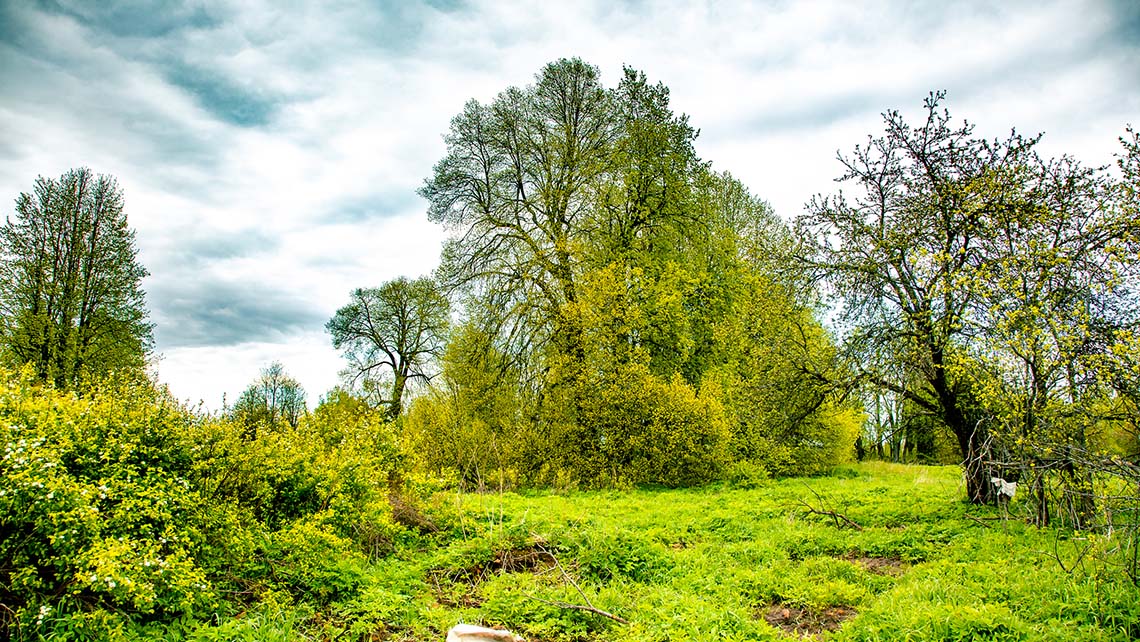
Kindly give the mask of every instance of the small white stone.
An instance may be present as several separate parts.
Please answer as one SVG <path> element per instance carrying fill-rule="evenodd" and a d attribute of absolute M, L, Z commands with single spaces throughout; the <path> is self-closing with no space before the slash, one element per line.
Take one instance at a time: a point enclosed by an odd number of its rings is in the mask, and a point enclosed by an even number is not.
<path fill-rule="evenodd" d="M 460 623 L 449 630 L 445 642 L 525 642 L 523 639 L 506 630 L 494 629 Z"/>

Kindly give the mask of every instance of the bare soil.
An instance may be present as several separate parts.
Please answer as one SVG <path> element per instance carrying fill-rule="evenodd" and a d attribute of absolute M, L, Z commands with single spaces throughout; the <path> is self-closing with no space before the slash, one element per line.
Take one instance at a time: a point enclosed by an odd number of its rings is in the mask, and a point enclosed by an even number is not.
<path fill-rule="evenodd" d="M 807 609 L 781 603 L 777 603 L 761 609 L 761 615 L 766 622 L 788 634 L 795 635 L 802 639 L 817 639 L 825 633 L 838 630 L 842 623 L 856 616 L 857 612 L 852 606 L 832 606 L 817 610 Z"/>

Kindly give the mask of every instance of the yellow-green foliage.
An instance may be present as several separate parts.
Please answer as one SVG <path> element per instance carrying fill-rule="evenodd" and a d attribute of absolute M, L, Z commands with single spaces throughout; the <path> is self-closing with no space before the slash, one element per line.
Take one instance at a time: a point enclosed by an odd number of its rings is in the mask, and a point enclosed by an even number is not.
<path fill-rule="evenodd" d="M 328 400 L 295 428 L 282 424 L 251 441 L 243 425 L 192 414 L 142 378 L 111 379 L 79 395 L 39 386 L 29 372 L 0 374 L 0 603 L 8 608 L 0 619 L 0 632 L 28 640 L 41 635 L 61 639 L 108 637 L 126 625 L 205 616 L 230 609 L 232 599 L 322 603 L 351 596 L 358 588 L 352 565 L 391 551 L 405 530 L 394 521 L 388 499 L 389 483 L 400 464 L 392 431 L 377 413 L 343 395 Z"/>
<path fill-rule="evenodd" d="M 712 374 L 722 382 L 726 409 L 731 418 L 733 455 L 736 460 L 751 462 L 778 476 L 816 474 L 850 459 L 863 417 L 858 409 L 834 403 L 825 381 L 840 376 L 834 364 L 835 349 L 828 335 L 808 310 L 794 302 L 784 286 L 759 274 L 741 274 L 743 294 L 737 303 L 737 313 L 720 328 L 721 341 L 732 348 L 732 357 Z"/>
<path fill-rule="evenodd" d="M 414 400 L 403 422 L 403 440 L 414 463 L 422 470 L 438 475 L 450 470 L 458 474 L 460 480 L 470 487 L 497 485 L 502 481 L 515 484 L 521 467 L 537 459 L 531 455 L 546 448 L 532 439 L 523 415 L 516 372 L 510 367 L 509 359 L 494 347 L 486 334 L 472 324 L 465 324 L 455 330 L 443 359 L 443 370 L 435 385 L 424 395 Z"/>
<path fill-rule="evenodd" d="M 558 450 L 572 474 L 588 485 L 656 483 L 671 486 L 688 486 L 707 482 L 717 478 L 728 461 L 729 429 L 720 403 L 714 394 L 698 394 L 677 374 L 667 381 L 653 375 L 645 364 L 629 363 L 589 379 L 576 392 L 579 396 L 578 421 L 562 435 Z"/>
<path fill-rule="evenodd" d="M 40 621 L 41 606 L 51 611 L 61 602 L 104 605 L 111 610 L 148 616 L 189 613 L 212 607 L 217 597 L 199 561 L 205 547 L 225 544 L 214 539 L 225 534 L 211 529 L 211 505 L 194 487 L 194 421 L 145 381 L 127 380 L 106 383 L 83 398 L 35 386 L 27 371 L 19 374 L 0 372 L 0 432 L 5 452 L 0 467 L 0 567 L 3 602 L 11 606 L 25 627 Z"/>

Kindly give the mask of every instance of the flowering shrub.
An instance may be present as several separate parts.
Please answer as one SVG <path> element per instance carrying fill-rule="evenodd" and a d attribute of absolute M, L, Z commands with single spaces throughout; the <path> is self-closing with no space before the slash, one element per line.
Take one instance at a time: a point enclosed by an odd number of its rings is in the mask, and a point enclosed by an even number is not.
<path fill-rule="evenodd" d="M 15 607 L 8 626 L 38 628 L 58 621 L 60 611 L 105 607 L 144 618 L 192 613 L 210 607 L 217 599 L 196 559 L 204 545 L 203 500 L 191 487 L 191 417 L 155 390 L 148 382 L 126 380 L 109 383 L 83 397 L 36 387 L 25 373 L 0 372 L 0 531 L 0 584 L 4 603 Z"/>
<path fill-rule="evenodd" d="M 251 441 L 237 423 L 194 415 L 142 378 L 113 378 L 78 395 L 41 387 L 29 374 L 0 371 L 0 606 L 0 638 L 106 639 L 138 625 L 202 619 L 257 601 L 285 599 L 320 604 L 351 597 L 360 587 L 345 570 L 366 557 L 385 554 L 403 530 L 393 519 L 388 497 L 391 472 L 400 462 L 389 427 L 371 412 L 344 399 L 336 400 L 295 426 L 268 427 Z"/>

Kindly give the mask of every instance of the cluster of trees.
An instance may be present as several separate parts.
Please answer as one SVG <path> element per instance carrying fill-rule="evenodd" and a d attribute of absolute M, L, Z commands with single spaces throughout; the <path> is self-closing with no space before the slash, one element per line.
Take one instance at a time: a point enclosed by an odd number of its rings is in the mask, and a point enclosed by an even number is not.
<path fill-rule="evenodd" d="M 993 501 L 992 476 L 1025 481 L 1037 523 L 1048 524 L 1052 502 L 1073 525 L 1088 525 L 1094 509 L 1093 473 L 1107 470 L 1122 471 L 1130 484 L 1138 481 L 1137 383 L 1139 302 L 1135 288 L 1140 276 L 1140 210 L 1137 199 L 1140 147 L 1136 134 L 1129 130 L 1116 169 L 1085 167 L 1072 158 L 1044 159 L 1035 151 L 1039 139 L 1016 135 L 992 142 L 975 136 L 971 125 L 955 125 L 941 104 L 943 94 L 932 94 L 926 102 L 926 121 L 912 127 L 896 112 L 885 113 L 885 133 L 841 159 L 855 194 L 815 198 L 797 224 L 799 263 L 843 300 L 844 352 L 857 380 L 867 385 L 878 421 L 872 425 L 913 430 L 923 424 L 950 431 L 967 471 L 967 496 L 974 502 Z"/>
<path fill-rule="evenodd" d="M 854 441 L 860 417 L 830 382 L 836 354 L 829 337 L 816 320 L 808 290 L 777 268 L 793 245 L 791 233 L 767 206 L 730 175 L 713 171 L 693 150 L 697 130 L 670 109 L 668 88 L 627 67 L 616 88 L 603 87 L 596 68 L 574 58 L 547 64 L 530 87 L 506 89 L 487 105 L 471 100 L 453 120 L 446 139 L 447 151 L 419 193 L 429 202 L 429 217 L 451 231 L 435 281 L 392 281 L 375 290 L 359 290 L 328 324 L 335 345 L 345 349 L 351 377 L 399 416 L 406 383 L 431 379 L 409 408 L 404 427 L 414 457 L 428 469 L 454 471 L 473 485 L 492 480 L 530 484 L 703 483 L 742 465 L 755 474 L 812 472 L 844 458 Z M 450 330 L 448 298 L 459 305 Z"/>
<path fill-rule="evenodd" d="M 715 171 L 694 152 L 697 130 L 670 108 L 668 88 L 627 67 L 616 87 L 604 87 L 595 66 L 565 58 L 542 68 L 531 86 L 508 88 L 487 104 L 471 100 L 451 122 L 444 155 L 422 187 L 430 218 L 451 231 L 435 278 L 401 279 L 355 291 L 326 327 L 347 359 L 346 388 L 400 426 L 415 461 L 426 469 L 453 472 L 465 482 L 598 485 L 633 483 L 694 484 L 732 475 L 816 472 L 858 450 L 885 456 L 953 457 L 967 464 L 967 496 L 978 503 L 993 500 L 991 476 L 1026 479 L 1040 523 L 1049 521 L 1050 494 L 1078 524 L 1092 512 L 1091 469 L 1135 460 L 1140 258 L 1140 142 L 1130 129 L 1114 171 L 1037 155 L 1038 138 L 983 139 L 951 119 L 934 93 L 918 126 L 888 111 L 884 133 L 840 159 L 854 195 L 819 196 L 790 227 L 731 175 Z M 31 364 L 39 380 L 72 389 L 88 377 L 143 368 L 152 344 L 135 244 L 116 181 L 80 168 L 55 179 L 39 179 L 0 231 L 0 359 L 11 368 Z M 256 440 L 260 426 L 297 425 L 307 413 L 304 389 L 277 364 L 270 365 L 227 411 Z M 840 300 L 839 343 L 820 325 L 820 292 Z"/>
<path fill-rule="evenodd" d="M 950 457 L 964 464 L 968 500 L 994 501 L 992 477 L 1021 480 L 1036 524 L 1057 518 L 1083 529 L 1116 514 L 1107 526 L 1137 534 L 1140 468 L 1140 137 L 1129 129 L 1116 168 L 1086 168 L 1072 158 L 1042 159 L 1035 138 L 983 139 L 951 119 L 934 93 L 918 126 L 888 111 L 884 133 L 840 159 L 853 192 L 817 197 L 791 226 L 729 174 L 715 171 L 694 152 L 697 130 L 670 108 L 668 88 L 627 67 L 616 87 L 603 86 L 596 68 L 573 58 L 546 65 L 530 86 L 508 88 L 487 104 L 471 100 L 450 124 L 445 153 L 421 188 L 431 219 L 451 231 L 436 275 L 356 290 L 325 326 L 346 358 L 345 383 L 309 412 L 301 385 L 274 362 L 219 416 L 203 416 L 178 406 L 142 374 L 152 343 L 135 243 L 115 180 L 81 169 L 38 182 L 0 229 L 0 600 L 0 634 L 71 626 L 63 636 L 122 625 L 121 617 L 161 622 L 214 612 L 247 598 L 328 600 L 362 590 L 352 564 L 390 549 L 393 539 L 437 528 L 402 497 L 409 472 L 442 473 L 465 485 L 679 485 L 819 472 L 859 451 L 887 457 Z M 827 312 L 836 319 L 835 336 L 818 321 Z"/>

